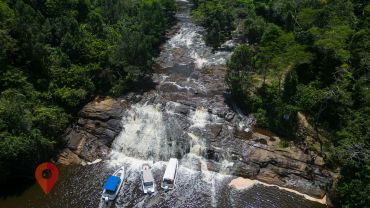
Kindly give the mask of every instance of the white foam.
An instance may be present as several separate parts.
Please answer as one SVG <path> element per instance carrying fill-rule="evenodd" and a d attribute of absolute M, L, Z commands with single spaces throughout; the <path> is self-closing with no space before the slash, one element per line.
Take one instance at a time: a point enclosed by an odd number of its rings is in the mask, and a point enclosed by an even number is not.
<path fill-rule="evenodd" d="M 208 60 L 206 58 L 202 57 L 195 51 L 194 50 L 191 54 L 191 56 L 194 60 L 194 63 L 197 69 L 202 69 L 208 62 Z"/>
<path fill-rule="evenodd" d="M 193 30 L 188 27 L 181 27 L 179 31 L 176 34 L 176 35 L 171 38 L 168 42 L 169 45 L 173 48 L 183 48 L 181 47 L 191 48 L 195 41 L 194 41 L 198 35 L 197 32 L 198 31 Z"/>
<path fill-rule="evenodd" d="M 199 109 L 198 107 L 191 117 L 191 121 L 193 122 L 193 126 L 192 124 L 191 127 L 204 128 L 209 122 L 208 120 L 210 116 L 206 108 L 200 107 Z"/>
<path fill-rule="evenodd" d="M 201 142 L 199 137 L 198 137 L 192 133 L 188 133 L 189 137 L 190 136 L 192 140 L 191 142 L 190 153 L 197 155 L 201 155 L 201 151 L 205 148 L 203 148 L 204 146 L 203 142 Z"/>
<path fill-rule="evenodd" d="M 164 82 L 161 84 L 167 84 L 172 85 L 181 90 L 182 89 L 190 90 L 192 88 L 189 86 L 182 86 L 175 82 L 171 81 L 166 81 L 168 82 Z"/>
<path fill-rule="evenodd" d="M 160 154 L 165 154 L 161 148 L 161 146 L 167 143 L 165 127 L 165 123 L 163 120 L 163 116 L 161 111 L 158 105 L 143 105 L 137 104 L 132 106 L 131 110 L 128 111 L 126 116 L 122 119 L 123 128 L 119 135 L 112 144 L 112 149 L 125 155 L 130 156 L 134 156 L 138 158 L 142 158 L 149 159 L 153 160 L 158 159 Z"/>

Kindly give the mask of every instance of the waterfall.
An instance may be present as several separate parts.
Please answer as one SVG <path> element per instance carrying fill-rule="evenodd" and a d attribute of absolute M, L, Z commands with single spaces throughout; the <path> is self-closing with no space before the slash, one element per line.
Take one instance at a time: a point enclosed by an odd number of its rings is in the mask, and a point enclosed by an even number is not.
<path fill-rule="evenodd" d="M 162 113 L 158 106 L 150 105 L 135 105 L 128 111 L 128 115 L 122 119 L 123 128 L 120 134 L 114 141 L 112 145 L 112 149 L 117 152 L 122 152 L 123 154 L 137 158 L 141 158 L 149 160 L 157 160 L 163 155 L 167 155 L 169 154 L 166 148 L 160 148 L 167 145 L 166 132 L 166 128 Z"/>

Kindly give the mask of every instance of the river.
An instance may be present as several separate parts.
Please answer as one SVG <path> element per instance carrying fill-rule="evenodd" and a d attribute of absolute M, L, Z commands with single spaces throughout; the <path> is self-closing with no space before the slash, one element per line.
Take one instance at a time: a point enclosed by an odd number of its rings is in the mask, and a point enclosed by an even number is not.
<path fill-rule="evenodd" d="M 203 39 L 204 29 L 196 25 L 191 21 L 190 10 L 191 4 L 185 0 L 178 0 L 179 10 L 177 14 L 178 23 L 175 27 L 174 32 L 168 40 L 162 47 L 160 55 L 156 59 L 155 72 L 152 77 L 155 87 L 144 94 L 140 102 L 131 105 L 122 118 L 122 131 L 114 141 L 109 156 L 99 163 L 85 166 L 74 166 L 60 167 L 60 177 L 51 193 L 46 197 L 36 183 L 17 195 L 9 196 L 0 200 L 0 207 L 5 208 L 48 207 L 52 208 L 65 207 L 100 207 L 99 199 L 105 179 L 119 166 L 124 165 L 126 170 L 126 181 L 117 198 L 110 207 L 259 207 L 280 207 L 284 208 L 293 207 L 326 207 L 321 204 L 307 200 L 302 196 L 273 187 L 258 185 L 245 189 L 236 189 L 228 185 L 235 177 L 230 169 L 234 165 L 225 158 L 220 158 L 217 163 L 210 163 L 207 158 L 216 156 L 204 156 L 210 153 L 205 150 L 211 145 L 214 132 L 219 132 L 212 127 L 219 126 L 223 128 L 223 137 L 228 138 L 228 130 L 232 131 L 233 126 L 221 116 L 216 116 L 222 113 L 235 115 L 234 123 L 241 131 L 248 132 L 254 123 L 254 119 L 237 112 L 235 106 L 228 105 L 228 99 L 226 87 L 224 81 L 226 61 L 235 45 L 232 40 L 225 43 L 220 51 L 214 51 L 206 45 Z M 173 156 L 180 159 L 178 178 L 176 189 L 166 192 L 158 188 L 166 166 L 166 161 Z M 140 171 L 142 163 L 152 163 L 158 191 L 151 195 L 144 195 L 141 190 Z"/>

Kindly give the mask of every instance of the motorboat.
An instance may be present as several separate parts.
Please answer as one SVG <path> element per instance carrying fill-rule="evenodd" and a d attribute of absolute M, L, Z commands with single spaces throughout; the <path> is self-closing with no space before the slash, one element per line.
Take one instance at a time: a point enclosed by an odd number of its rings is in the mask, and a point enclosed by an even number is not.
<path fill-rule="evenodd" d="M 105 203 L 108 203 L 109 201 L 113 201 L 117 196 L 123 184 L 124 180 L 124 168 L 123 166 L 120 168 L 111 175 L 108 178 L 103 188 L 102 199 Z"/>
<path fill-rule="evenodd" d="M 156 192 L 155 191 L 155 183 L 152 171 L 150 165 L 145 163 L 145 164 L 142 165 L 142 183 L 143 191 L 145 194 L 150 193 L 148 194 Z"/>
<path fill-rule="evenodd" d="M 161 189 L 162 188 L 166 190 L 174 189 L 176 184 L 177 173 L 178 165 L 178 160 L 175 158 L 170 158 L 170 159 L 167 165 L 161 185 Z"/>

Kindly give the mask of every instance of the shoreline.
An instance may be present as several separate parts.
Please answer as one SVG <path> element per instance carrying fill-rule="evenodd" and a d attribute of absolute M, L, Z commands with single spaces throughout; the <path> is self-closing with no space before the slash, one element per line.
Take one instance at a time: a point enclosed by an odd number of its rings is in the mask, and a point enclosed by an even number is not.
<path fill-rule="evenodd" d="M 287 191 L 304 197 L 305 199 L 329 206 L 326 195 L 322 198 L 316 198 L 292 189 L 283 187 L 276 185 L 266 183 L 256 180 L 245 178 L 239 177 L 237 178 L 232 180 L 228 185 L 234 188 L 239 190 L 248 189 L 258 184 L 269 187 L 276 187 L 280 189 L 281 190 Z"/>

